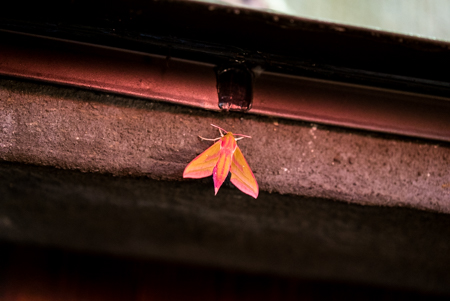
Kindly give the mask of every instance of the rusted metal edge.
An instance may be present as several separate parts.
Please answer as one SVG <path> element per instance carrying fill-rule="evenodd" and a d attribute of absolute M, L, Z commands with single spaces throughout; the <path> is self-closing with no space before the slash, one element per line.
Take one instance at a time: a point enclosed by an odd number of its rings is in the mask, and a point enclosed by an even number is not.
<path fill-rule="evenodd" d="M 0 30 L 0 74 L 3 75 L 67 85 L 191 106 L 211 110 L 219 110 L 214 65 L 90 44 L 15 32 Z M 266 72 L 263 72 L 255 78 L 253 89 L 253 107 L 249 112 L 255 114 L 259 114 L 381 132 L 450 142 L 450 98 L 402 92 L 397 91 Z"/>
<path fill-rule="evenodd" d="M 118 0 L 113 1 L 95 0 L 44 0 L 38 1 L 16 0 L 4 2 L 0 11 L 0 28 L 4 29 L 102 45 L 220 65 L 232 61 L 245 61 L 248 67 L 262 66 L 266 71 L 314 78 L 446 97 L 450 97 L 450 73 L 444 71 L 450 69 L 450 43 L 407 35 L 293 16 L 241 7 L 194 1 Z"/>

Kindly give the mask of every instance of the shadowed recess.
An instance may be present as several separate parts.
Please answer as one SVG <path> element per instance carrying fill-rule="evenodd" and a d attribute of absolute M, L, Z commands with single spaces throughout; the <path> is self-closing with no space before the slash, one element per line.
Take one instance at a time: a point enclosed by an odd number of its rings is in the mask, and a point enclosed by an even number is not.
<path fill-rule="evenodd" d="M 447 215 L 402 208 L 366 207 L 317 198 L 278 195 L 262 192 L 257 200 L 245 195 L 226 184 L 214 198 L 211 179 L 177 182 L 151 180 L 146 178 L 116 177 L 2 162 L 0 166 L 0 240 L 51 246 L 74 250 L 112 254 L 144 259 L 162 260 L 187 264 L 309 279 L 347 282 L 449 294 L 450 242 L 450 220 Z"/>

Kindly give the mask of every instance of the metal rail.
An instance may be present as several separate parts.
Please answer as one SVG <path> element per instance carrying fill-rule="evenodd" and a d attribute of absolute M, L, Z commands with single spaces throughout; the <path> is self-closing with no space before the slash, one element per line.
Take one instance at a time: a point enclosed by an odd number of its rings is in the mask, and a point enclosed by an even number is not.
<path fill-rule="evenodd" d="M 3 30 L 0 30 L 0 75 L 11 76 L 73 86 L 197 107 L 210 110 L 219 110 L 214 65 L 205 63 L 173 58 L 127 50 Z M 266 72 L 255 77 L 253 88 L 253 106 L 249 113 L 259 114 L 381 132 L 450 142 L 450 98 L 410 93 L 351 84 Z"/>

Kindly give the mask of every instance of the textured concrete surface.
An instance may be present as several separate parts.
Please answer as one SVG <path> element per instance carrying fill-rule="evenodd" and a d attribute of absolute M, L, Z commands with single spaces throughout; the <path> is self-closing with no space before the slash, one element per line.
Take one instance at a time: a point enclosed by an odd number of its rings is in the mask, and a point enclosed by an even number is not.
<path fill-rule="evenodd" d="M 224 186 L 216 198 L 212 195 L 211 180 L 191 182 L 158 181 L 142 177 L 119 177 L 4 162 L 0 165 L 0 241 L 55 247 L 71 250 L 185 264 L 277 276 L 285 276 L 308 280 L 363 285 L 438 294 L 450 294 L 450 239 L 450 221 L 448 215 L 411 209 L 356 205 L 322 199 L 274 194 L 262 192 L 257 200 L 243 194 L 230 185 Z"/>
<path fill-rule="evenodd" d="M 366 205 L 403 206 L 450 213 L 450 146 L 446 144 L 373 134 L 298 122 L 277 120 L 245 114 L 220 114 L 166 104 L 42 84 L 30 83 L 0 78 L 0 156 L 2 160 L 117 175 L 147 176 L 153 179 L 182 180 L 182 172 L 187 163 L 209 146 L 210 142 L 198 140 L 197 135 L 217 138 L 218 132 L 208 124 L 214 123 L 230 131 L 251 135 L 254 139 L 243 139 L 239 144 L 259 183 L 262 191 L 325 198 Z"/>

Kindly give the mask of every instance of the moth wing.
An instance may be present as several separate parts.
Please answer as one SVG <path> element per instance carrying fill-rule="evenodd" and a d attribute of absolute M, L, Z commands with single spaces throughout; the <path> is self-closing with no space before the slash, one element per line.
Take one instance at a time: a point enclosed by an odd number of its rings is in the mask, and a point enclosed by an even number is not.
<path fill-rule="evenodd" d="M 231 176 L 230 180 L 238 189 L 247 194 L 255 198 L 256 199 L 259 193 L 259 188 L 256 180 L 248 164 L 238 146 L 233 155 L 230 172 L 231 172 Z"/>
<path fill-rule="evenodd" d="M 183 178 L 202 178 L 206 177 L 211 176 L 214 168 L 219 158 L 220 146 L 220 140 L 219 140 L 190 162 L 186 167 L 183 174 Z"/>

